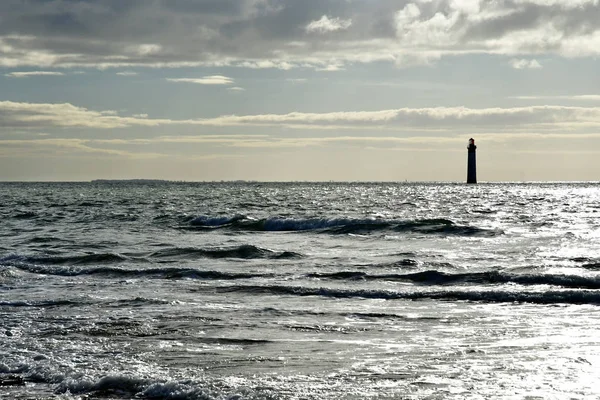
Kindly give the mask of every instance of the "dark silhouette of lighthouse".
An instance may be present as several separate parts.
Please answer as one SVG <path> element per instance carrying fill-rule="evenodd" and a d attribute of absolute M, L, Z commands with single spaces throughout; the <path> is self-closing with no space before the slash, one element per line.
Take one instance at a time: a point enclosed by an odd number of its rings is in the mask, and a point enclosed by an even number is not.
<path fill-rule="evenodd" d="M 476 150 L 477 146 L 476 146 L 473 138 L 469 138 L 468 154 L 467 177 L 467 184 L 477 184 L 476 169 Z"/>

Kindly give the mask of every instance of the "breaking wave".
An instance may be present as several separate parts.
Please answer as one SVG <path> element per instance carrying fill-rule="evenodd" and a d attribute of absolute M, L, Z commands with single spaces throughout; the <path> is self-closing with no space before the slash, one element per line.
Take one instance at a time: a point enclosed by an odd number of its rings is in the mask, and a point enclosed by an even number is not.
<path fill-rule="evenodd" d="M 107 375 L 97 379 L 83 378 L 67 378 L 62 380 L 55 389 L 55 394 L 81 394 L 104 398 L 108 397 L 146 399 L 194 400 L 201 399 L 205 400 L 255 398 L 271 398 L 269 388 L 261 388 L 253 389 L 249 387 L 232 388 L 227 385 L 223 387 L 216 382 L 187 381 L 169 381 L 155 380 L 139 377 L 123 375 Z"/>
<path fill-rule="evenodd" d="M 460 225 L 448 219 L 441 218 L 409 220 L 405 221 L 367 218 L 363 219 L 343 218 L 318 218 L 296 219 L 277 218 L 255 219 L 240 215 L 232 217 L 216 217 L 200 216 L 190 221 L 190 229 L 217 229 L 222 228 L 253 231 L 319 231 L 334 234 L 363 234 L 380 231 L 404 232 L 427 234 L 463 235 L 468 236 L 478 235 L 483 236 L 495 236 L 503 233 L 503 231 L 487 229 L 466 225 Z"/>
<path fill-rule="evenodd" d="M 82 395 L 86 398 L 120 398 L 188 400 L 206 399 L 204 400 L 255 398 L 273 398 L 268 388 L 253 388 L 244 386 L 237 388 L 221 384 L 217 381 L 194 381 L 188 380 L 182 381 L 153 379 L 122 374 L 114 374 L 97 377 L 92 377 L 79 374 L 64 374 L 54 368 L 40 367 L 30 365 L 22 365 L 17 368 L 0 368 L 0 374 L 8 374 L 0 377 L 0 385 L 5 386 L 25 386 L 27 382 L 45 383 L 54 385 L 54 391 L 55 395 Z"/>

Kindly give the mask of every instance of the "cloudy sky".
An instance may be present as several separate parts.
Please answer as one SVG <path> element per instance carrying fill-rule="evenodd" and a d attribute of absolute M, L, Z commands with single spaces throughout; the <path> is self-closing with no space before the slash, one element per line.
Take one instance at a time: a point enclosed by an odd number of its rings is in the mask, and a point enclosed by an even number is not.
<path fill-rule="evenodd" d="M 479 181 L 600 180 L 600 0 L 23 0 L 0 1 L 0 180 L 70 180 L 146 178 L 198 181 L 211 180 L 307 180 L 464 181 L 466 177 L 466 144 L 473 136 L 478 146 L 478 175 Z"/>

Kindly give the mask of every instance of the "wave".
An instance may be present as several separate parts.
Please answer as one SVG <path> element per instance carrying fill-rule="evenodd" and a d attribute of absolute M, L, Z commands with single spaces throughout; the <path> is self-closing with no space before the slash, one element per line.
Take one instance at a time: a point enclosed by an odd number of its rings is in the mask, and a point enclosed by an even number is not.
<path fill-rule="evenodd" d="M 187 258 L 192 257 L 217 258 L 235 258 L 250 259 L 271 258 L 278 259 L 301 258 L 301 254 L 289 251 L 278 252 L 252 245 L 241 245 L 229 248 L 202 249 L 192 248 L 176 248 L 160 250 L 151 254 L 149 258 L 165 258 L 178 257 Z"/>
<path fill-rule="evenodd" d="M 423 285 L 438 285 L 461 284 L 471 283 L 478 284 L 503 284 L 512 283 L 529 286 L 534 285 L 547 285 L 581 289 L 600 289 L 600 278 L 571 275 L 559 275 L 541 274 L 537 275 L 527 274 L 508 274 L 496 271 L 492 271 L 468 273 L 458 273 L 454 274 L 433 270 L 428 270 L 414 273 L 404 274 L 381 274 L 373 275 L 360 271 L 346 271 L 330 273 L 312 273 L 305 275 L 309 278 L 339 280 L 367 280 L 374 281 L 378 280 L 391 281 L 401 281 L 417 283 Z"/>
<path fill-rule="evenodd" d="M 112 253 L 99 253 L 93 254 L 67 256 L 43 257 L 30 257 L 31 262 L 54 265 L 63 265 L 67 264 L 72 265 L 91 265 L 121 263 L 127 261 L 128 257 Z"/>
<path fill-rule="evenodd" d="M 21 376 L 17 375 L 9 375 L 5 376 L 0 376 L 0 387 L 15 386 L 26 386 L 25 381 Z"/>
<path fill-rule="evenodd" d="M 171 279 L 175 280 L 180 279 L 217 280 L 231 280 L 246 279 L 270 277 L 273 274 L 245 273 L 234 273 L 206 270 L 199 270 L 191 268 L 158 268 L 130 269 L 115 267 L 82 268 L 64 267 L 52 267 L 36 265 L 21 264 L 14 267 L 27 272 L 39 274 L 69 277 L 78 276 L 83 276 L 106 275 L 104 276 L 123 278 L 131 277 L 141 278 L 145 277 L 159 279 Z"/>
<path fill-rule="evenodd" d="M 243 215 L 236 215 L 232 217 L 226 217 L 222 216 L 218 217 L 200 216 L 196 217 L 190 221 L 190 224 L 194 226 L 213 227 L 220 227 L 232 224 L 238 221 L 243 221 L 249 218 Z"/>
<path fill-rule="evenodd" d="M 404 315 L 392 313 L 367 313 L 356 312 L 352 313 L 345 313 L 339 314 L 349 318 L 370 319 L 380 320 L 381 319 L 411 320 L 424 320 L 431 321 L 442 320 L 442 319 L 446 320 L 450 319 L 447 315 L 439 316 L 422 316 Z"/>
<path fill-rule="evenodd" d="M 260 339 L 238 338 L 223 338 L 203 337 L 199 337 L 195 339 L 197 342 L 209 344 L 232 345 L 244 346 L 259 345 L 270 343 L 274 342 L 267 339 Z"/>
<path fill-rule="evenodd" d="M 250 285 L 242 286 L 219 287 L 217 290 L 224 293 L 230 293 L 239 292 L 253 294 L 305 296 L 317 296 L 342 299 L 360 298 L 392 300 L 427 300 L 425 299 L 448 301 L 469 301 L 491 303 L 516 303 L 553 304 L 581 304 L 600 305 L 600 292 L 589 290 L 559 290 L 535 292 L 500 290 L 458 290 L 436 291 L 408 291 L 404 292 L 377 290 L 359 290 L 324 288 L 311 288 L 295 286 L 267 286 Z"/>
<path fill-rule="evenodd" d="M 190 221 L 190 229 L 214 229 L 225 228 L 238 230 L 261 231 L 317 231 L 335 234 L 363 234 L 380 231 L 405 232 L 428 234 L 463 235 L 468 236 L 478 235 L 485 236 L 495 236 L 503 233 L 503 231 L 480 228 L 468 225 L 460 225 L 448 219 L 441 218 L 408 220 L 401 221 L 397 220 L 388 220 L 368 218 L 364 219 L 342 218 L 316 218 L 298 219 L 276 218 L 255 219 L 241 215 L 237 215 L 233 217 L 217 217 L 199 216 Z"/>
<path fill-rule="evenodd" d="M 71 241 L 66 240 L 57 238 L 50 236 L 35 236 L 28 240 L 28 243 L 32 243 L 34 244 L 39 243 L 43 244 L 48 243 L 54 243 L 59 242 L 70 243 Z"/>
<path fill-rule="evenodd" d="M 0 307 L 29 307 L 50 308 L 55 307 L 76 306 L 80 306 L 87 303 L 83 301 L 65 300 L 45 300 L 43 301 L 0 301 Z"/>
<path fill-rule="evenodd" d="M 94 381 L 84 379 L 82 380 L 69 379 L 61 381 L 54 393 L 62 394 L 68 392 L 73 394 L 92 393 L 90 394 L 99 393 L 107 394 L 119 392 L 123 394 L 128 393 L 134 395 L 142 391 L 151 384 L 150 380 L 124 376 L 110 375 L 101 378 L 94 382 Z"/>
<path fill-rule="evenodd" d="M 91 377 L 80 374 L 71 375 L 62 373 L 54 367 L 42 367 L 24 364 L 16 368 L 6 368 L 7 372 L 0 369 L 0 373 L 6 373 L 10 375 L 0 377 L 0 386 L 24 386 L 28 382 L 44 383 L 55 385 L 54 391 L 55 395 L 62 395 L 67 394 L 70 399 L 72 395 L 82 395 L 86 398 L 117 398 L 191 400 L 203 399 L 207 400 L 249 398 L 271 398 L 269 389 L 258 387 L 254 389 L 249 387 L 233 388 L 230 384 L 210 380 L 204 381 L 167 381 L 123 374 L 114 374 L 97 377 Z"/>
<path fill-rule="evenodd" d="M 0 265 L 11 265 L 19 267 L 24 264 L 64 265 L 88 265 L 92 264 L 96 265 L 101 264 L 106 264 L 122 262 L 129 260 L 129 258 L 118 254 L 108 253 L 99 253 L 97 254 L 76 255 L 68 256 L 27 256 L 16 254 L 11 254 L 4 257 L 0 257 Z"/>
<path fill-rule="evenodd" d="M 39 216 L 37 214 L 33 212 L 28 211 L 26 212 L 20 212 L 13 215 L 12 214 L 12 218 L 17 219 L 31 219 L 36 218 Z"/>
<path fill-rule="evenodd" d="M 585 269 L 592 270 L 600 270 L 600 262 L 594 262 L 590 263 L 587 263 L 582 265 L 581 267 Z"/>
<path fill-rule="evenodd" d="M 147 298 L 137 296 L 139 297 L 120 299 L 106 299 L 100 300 L 96 298 L 84 297 L 73 299 L 40 300 L 36 301 L 26 301 L 22 300 L 8 301 L 0 301 L 0 307 L 29 308 L 50 308 L 73 307 L 77 307 L 94 304 L 95 305 L 102 304 L 107 307 L 113 307 L 117 308 L 147 305 L 158 305 L 171 304 L 172 300 L 166 300 L 155 298 Z M 61 331 L 61 333 L 66 335 L 67 331 Z M 99 323 L 95 325 L 103 325 Z"/>
<path fill-rule="evenodd" d="M 240 394 L 236 392 L 228 393 L 233 389 L 226 387 L 220 389 L 217 382 L 195 382 L 188 380 L 183 382 L 171 381 L 155 381 L 145 378 L 123 375 L 108 375 L 95 380 L 82 378 L 78 379 L 65 379 L 60 382 L 55 390 L 56 394 L 89 394 L 93 397 L 111 397 L 115 396 L 119 398 L 191 400 L 196 399 L 204 399 L 208 400 L 242 398 Z M 260 394 L 249 388 L 243 388 L 241 392 L 247 394 L 243 398 L 263 398 Z"/>
<path fill-rule="evenodd" d="M 288 259 L 303 258 L 302 254 L 290 251 L 276 251 L 252 245 L 241 245 L 232 247 L 203 249 L 195 248 L 171 248 L 159 250 L 142 257 L 133 257 L 112 253 L 101 253 L 78 255 L 56 256 L 28 256 L 12 254 L 0 258 L 0 265 L 5 264 L 19 266 L 23 264 L 62 265 L 76 266 L 97 265 L 104 265 L 141 262 L 147 263 L 152 261 L 163 262 L 174 259 L 180 260 L 185 259 L 208 258 L 217 259 L 228 258 L 251 259 Z"/>

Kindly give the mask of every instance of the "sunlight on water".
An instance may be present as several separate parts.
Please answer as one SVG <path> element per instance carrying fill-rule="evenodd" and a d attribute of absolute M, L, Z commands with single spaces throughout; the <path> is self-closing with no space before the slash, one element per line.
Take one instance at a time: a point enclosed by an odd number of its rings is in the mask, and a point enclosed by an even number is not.
<path fill-rule="evenodd" d="M 19 399 L 157 399 L 357 399 L 374 398 L 441 399 L 600 398 L 596 383 L 600 364 L 600 291 L 597 211 L 600 189 L 596 184 L 485 184 L 474 186 L 447 184 L 310 183 L 302 184 L 103 184 L 2 184 L 0 210 L 6 221 L 0 228 L 0 397 Z"/>

